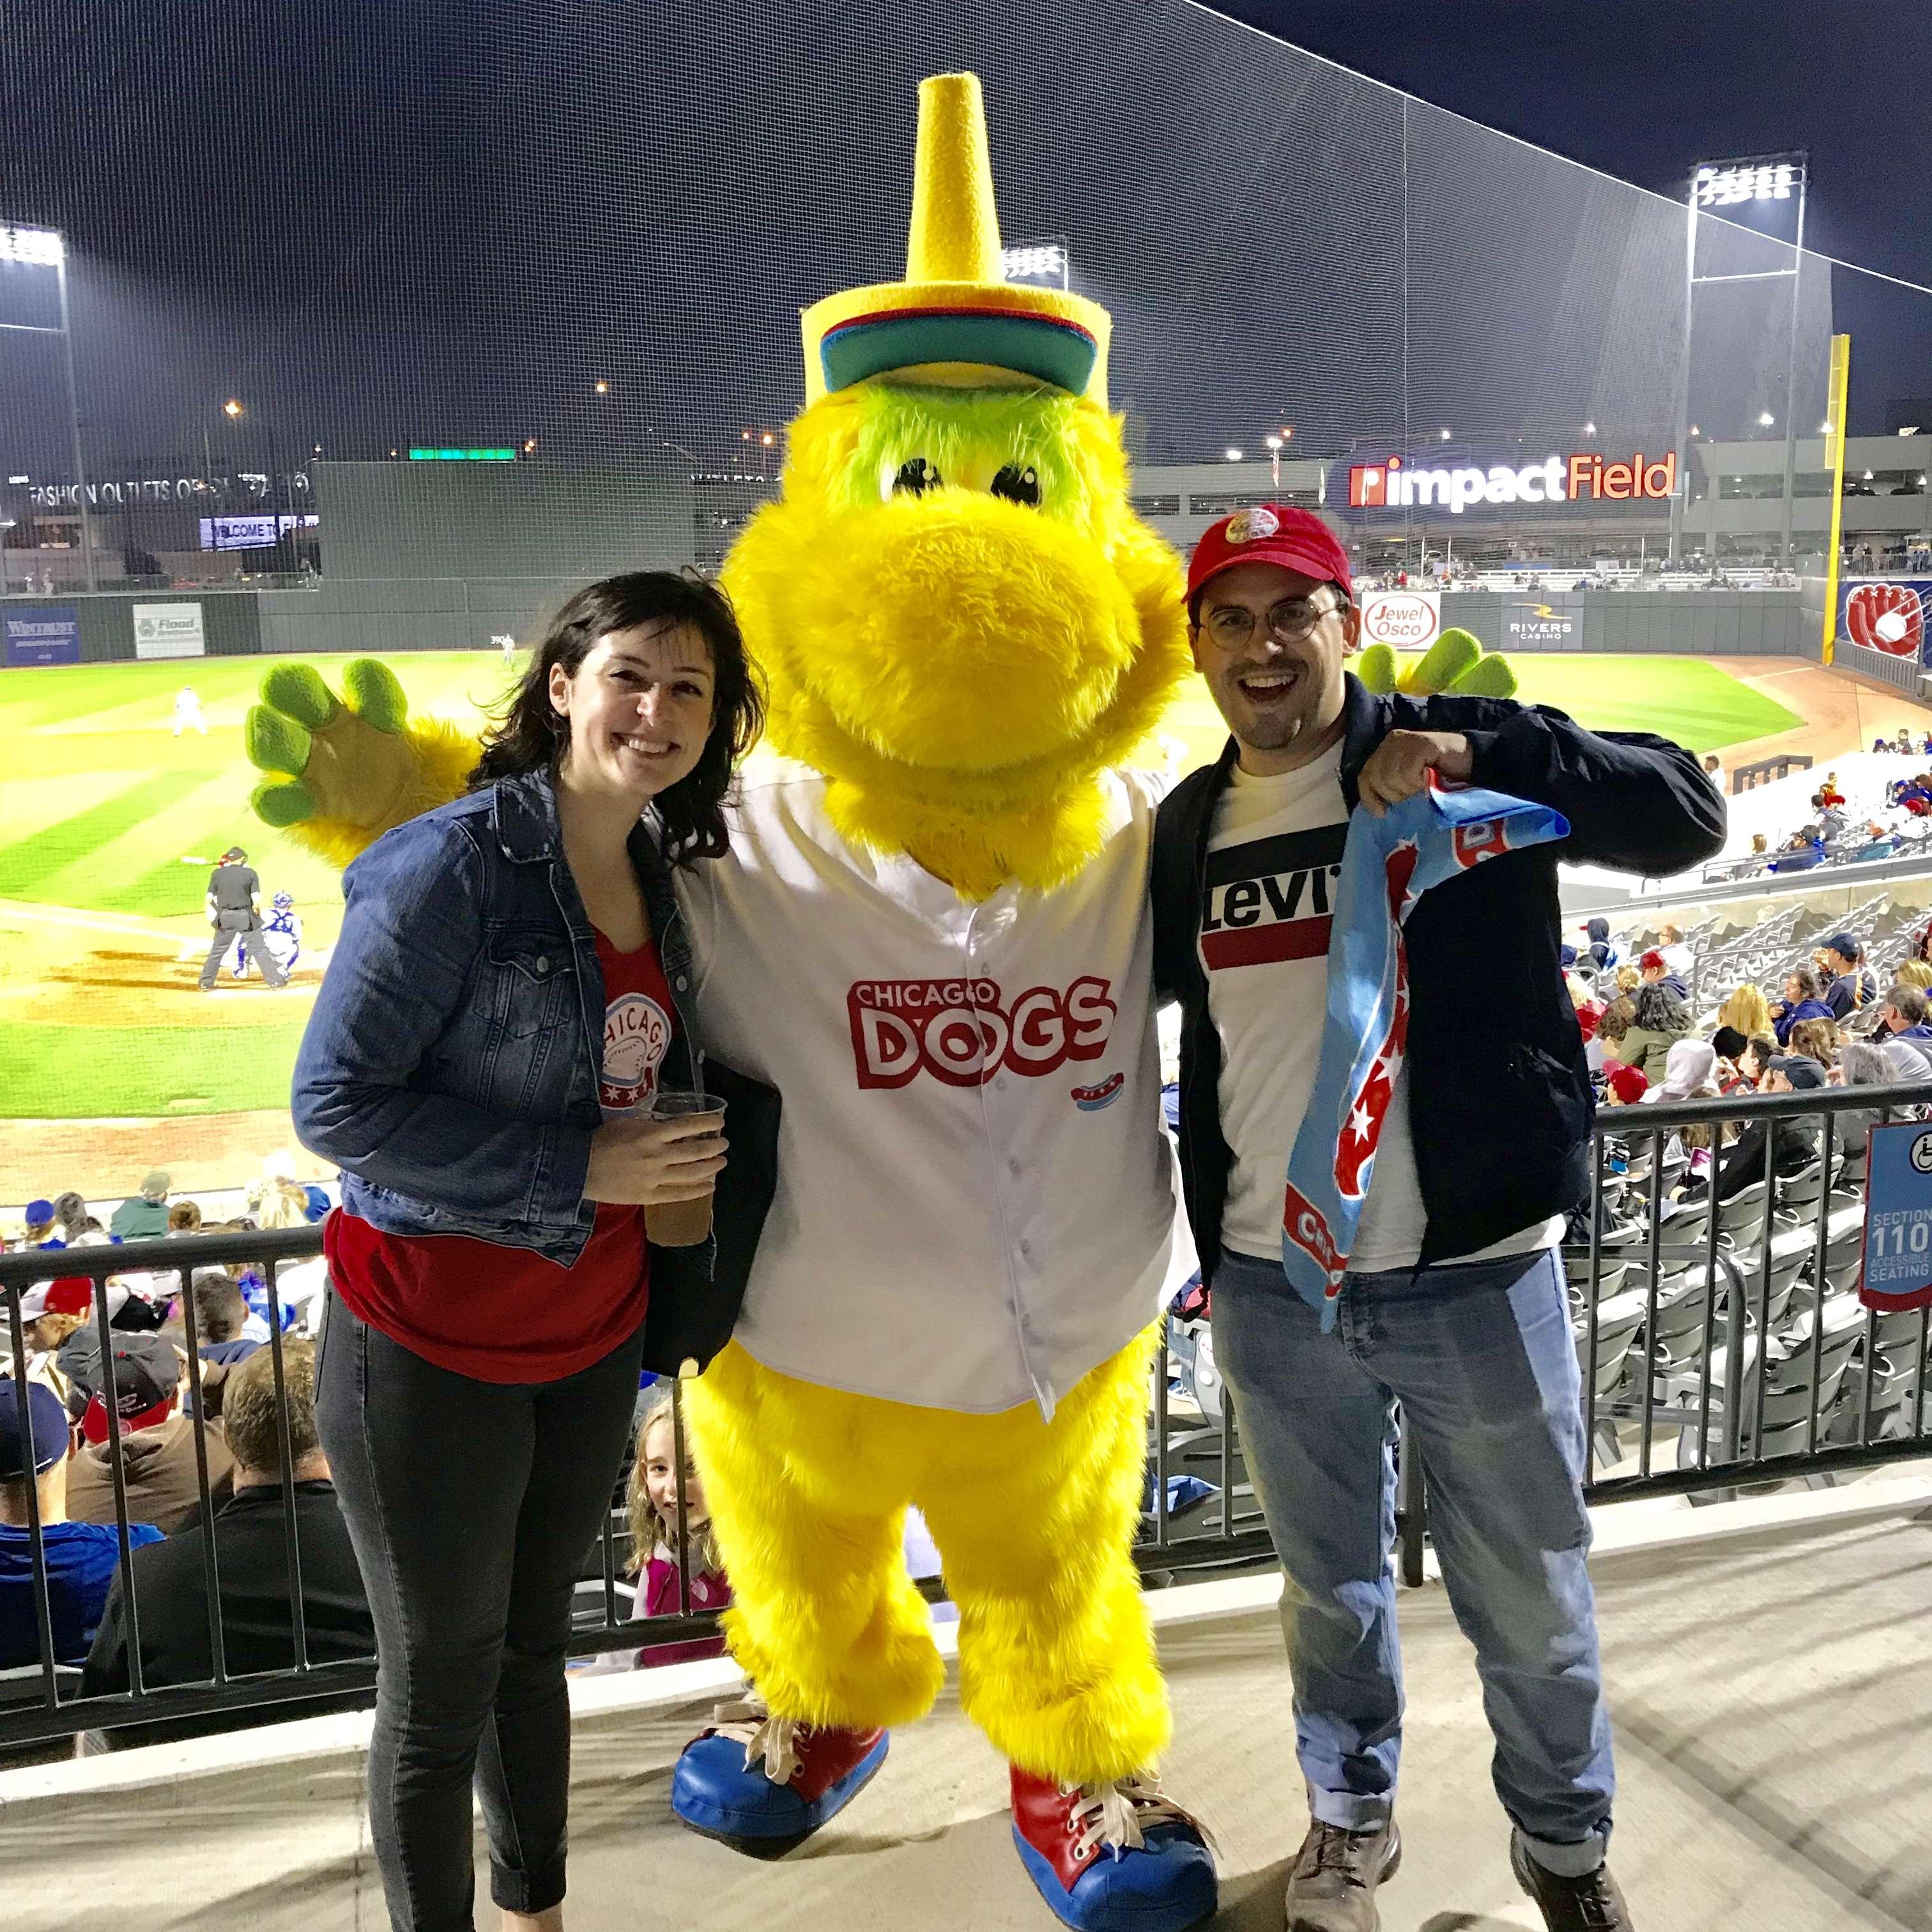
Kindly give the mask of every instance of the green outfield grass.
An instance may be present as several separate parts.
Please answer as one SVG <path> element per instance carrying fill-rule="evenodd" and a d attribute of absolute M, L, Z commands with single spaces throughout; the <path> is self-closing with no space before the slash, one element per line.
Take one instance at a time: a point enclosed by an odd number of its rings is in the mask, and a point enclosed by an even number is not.
<path fill-rule="evenodd" d="M 340 894 L 334 872 L 254 820 L 247 803 L 256 778 L 242 752 L 241 728 L 264 670 L 261 658 L 235 658 L 39 668 L 0 673 L 0 821 L 8 830 L 0 853 L 0 897 L 162 919 L 200 914 L 209 863 L 230 844 L 242 844 L 261 877 L 265 892 L 290 890 L 304 914 L 328 917 Z M 392 661 L 415 708 L 454 717 L 473 717 L 502 691 L 507 673 L 495 653 L 398 653 Z M 172 702 L 185 684 L 200 695 L 208 732 L 173 737 Z M 334 683 L 344 659 L 312 659 Z"/>
<path fill-rule="evenodd" d="M 62 953 L 104 946 L 98 915 L 188 941 L 205 932 L 202 900 L 210 864 L 232 842 L 246 847 L 267 896 L 284 889 L 294 894 L 310 952 L 334 938 L 340 904 L 338 874 L 254 819 L 247 802 L 256 778 L 242 751 L 242 724 L 265 666 L 260 658 L 67 667 L 0 671 L 0 898 L 97 919 L 64 934 L 46 913 L 0 910 L 0 935 L 10 947 L 0 1017 L 0 1117 L 66 1118 L 232 1111 L 281 1104 L 307 1000 L 244 998 L 186 1009 L 182 1024 L 146 1010 L 155 998 L 192 997 L 192 968 L 162 950 L 144 970 L 160 992 L 108 974 L 96 994 L 82 979 L 57 994 L 40 990 Z M 1556 705 L 1591 726 L 1658 731 L 1701 752 L 1798 726 L 1802 721 L 1708 662 L 1672 658 L 1529 656 L 1515 661 L 1525 699 Z M 508 674 L 494 652 L 398 654 L 392 661 L 416 710 L 473 721 L 500 695 Z M 1168 721 L 1193 764 L 1214 755 L 1223 733 L 1204 688 L 1194 684 Z M 187 683 L 201 695 L 208 733 L 172 736 L 174 696 Z M 314 660 L 334 684 L 344 660 Z"/>

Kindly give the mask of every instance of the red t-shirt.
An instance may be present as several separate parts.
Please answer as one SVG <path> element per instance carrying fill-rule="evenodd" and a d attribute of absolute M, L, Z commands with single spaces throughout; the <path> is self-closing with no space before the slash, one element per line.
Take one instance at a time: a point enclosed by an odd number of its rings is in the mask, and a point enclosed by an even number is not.
<path fill-rule="evenodd" d="M 361 1320 L 436 1366 L 490 1383 L 526 1384 L 560 1380 L 592 1365 L 634 1331 L 644 1318 L 649 1291 L 644 1210 L 635 1206 L 598 1203 L 593 1230 L 576 1263 L 567 1268 L 532 1251 L 464 1235 L 403 1236 L 386 1234 L 344 1210 L 332 1214 L 325 1226 L 325 1251 L 334 1289 Z M 617 953 L 600 932 L 595 940 L 607 1000 L 599 1094 L 606 1120 L 651 1102 L 674 1027 L 675 1010 L 654 941 L 631 953 Z"/>

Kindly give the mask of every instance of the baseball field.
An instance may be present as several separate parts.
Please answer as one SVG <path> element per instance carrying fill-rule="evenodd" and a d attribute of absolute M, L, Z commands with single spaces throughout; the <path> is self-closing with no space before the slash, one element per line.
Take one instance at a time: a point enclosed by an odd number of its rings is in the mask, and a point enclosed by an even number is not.
<path fill-rule="evenodd" d="M 295 1048 L 339 920 L 338 878 L 330 869 L 253 820 L 246 802 L 255 777 L 242 752 L 242 724 L 264 667 L 260 658 L 206 659 L 0 670 L 0 1202 L 16 1201 L 51 1184 L 34 1154 L 35 1123 L 92 1123 L 120 1144 L 134 1121 L 176 1122 L 172 1142 L 193 1141 L 220 1159 L 226 1116 L 273 1117 L 284 1109 Z M 1789 731 L 1802 722 L 1792 711 L 1712 662 L 1648 657 L 1528 656 L 1516 661 L 1526 698 L 1556 705 L 1593 726 L 1658 730 L 1702 752 Z M 211 866 L 226 847 L 240 843 L 260 876 L 263 896 L 290 892 L 304 930 L 290 992 L 270 992 L 254 976 L 200 994 L 196 977 L 208 940 L 202 900 Z M 392 661 L 416 710 L 473 719 L 502 693 L 512 671 L 495 653 L 398 654 Z M 1177 706 L 1163 733 L 1185 747 L 1183 768 L 1213 757 L 1223 736 L 1204 689 L 1195 686 Z M 175 700 L 184 685 L 198 694 L 206 729 L 176 731 Z M 60 1185 L 89 1186 L 64 1162 Z M 319 661 L 333 680 L 341 662 Z"/>

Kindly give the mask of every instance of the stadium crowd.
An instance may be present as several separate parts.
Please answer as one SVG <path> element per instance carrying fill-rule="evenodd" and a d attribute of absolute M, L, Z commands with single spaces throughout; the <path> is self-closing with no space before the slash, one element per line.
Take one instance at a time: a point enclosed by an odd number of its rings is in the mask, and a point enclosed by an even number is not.
<path fill-rule="evenodd" d="M 86 1274 L 57 1274 L 63 1253 L 125 1241 L 295 1227 L 320 1220 L 334 1204 L 328 1189 L 294 1180 L 286 1156 L 271 1156 L 232 1218 L 212 1221 L 194 1198 L 171 1198 L 170 1175 L 154 1171 L 103 1220 L 75 1190 L 30 1202 L 4 1234 L 6 1250 L 45 1252 L 50 1274 L 18 1296 L 26 1394 L 24 1426 L 10 1318 L 0 1303 L 0 1690 L 10 1676 L 38 1694 L 42 1656 L 31 1522 L 40 1524 L 52 1650 L 68 1695 L 129 1691 L 136 1621 L 142 1689 L 208 1682 L 214 1673 L 206 1568 L 207 1538 L 214 1538 L 224 1665 L 229 1676 L 292 1668 L 296 1660 L 286 1523 L 291 1506 L 298 1551 L 304 1650 L 310 1665 L 374 1657 L 374 1625 L 315 1421 L 314 1322 L 320 1309 L 323 1262 L 283 1262 L 274 1271 L 284 1333 L 278 1400 L 267 1268 L 258 1262 L 193 1268 L 184 1292 L 178 1270 L 129 1270 L 103 1284 L 120 1442 L 116 1455 L 94 1287 Z M 672 1414 L 668 1386 L 645 1378 L 620 1504 L 628 1555 L 620 1558 L 620 1592 L 641 1618 L 682 1612 Z M 730 1601 L 710 1534 L 703 1490 L 687 1447 L 683 1478 L 689 1610 L 715 1611 Z M 91 1748 L 124 1748 L 206 1734 L 251 1720 L 251 1714 L 214 1712 L 88 1733 Z M 602 1670 L 718 1654 L 723 1640 L 713 1636 L 650 1646 L 598 1660 Z M 368 1704 L 372 1690 L 322 1691 L 302 1702 L 299 1715 Z M 197 1374 L 188 1361 L 190 1303 Z"/>

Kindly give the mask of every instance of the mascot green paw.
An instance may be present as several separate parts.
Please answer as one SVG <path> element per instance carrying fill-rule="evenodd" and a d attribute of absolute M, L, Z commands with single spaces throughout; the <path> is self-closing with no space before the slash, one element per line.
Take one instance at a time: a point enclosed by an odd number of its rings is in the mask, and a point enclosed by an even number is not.
<path fill-rule="evenodd" d="M 244 746 L 250 762 L 267 775 L 250 800 L 257 817 L 337 865 L 346 863 L 385 830 L 460 794 L 478 751 L 472 734 L 438 720 L 410 721 L 406 696 L 394 674 L 375 659 L 352 660 L 344 668 L 340 698 L 316 669 L 302 663 L 276 664 L 265 674 L 261 686 L 262 704 L 250 709 L 244 724 Z"/>
<path fill-rule="evenodd" d="M 1371 644 L 1361 652 L 1354 668 L 1364 686 L 1378 694 L 1400 694 L 1418 697 L 1444 694 L 1496 698 L 1513 698 L 1517 691 L 1516 677 L 1505 658 L 1486 651 L 1471 633 L 1457 627 L 1447 629 L 1420 659 L 1403 673 L 1394 651 L 1385 644 Z"/>

